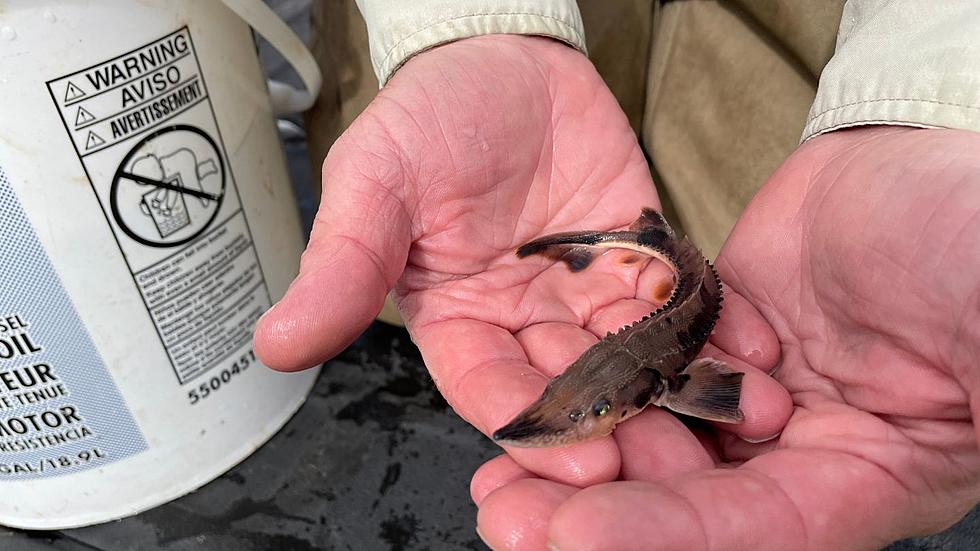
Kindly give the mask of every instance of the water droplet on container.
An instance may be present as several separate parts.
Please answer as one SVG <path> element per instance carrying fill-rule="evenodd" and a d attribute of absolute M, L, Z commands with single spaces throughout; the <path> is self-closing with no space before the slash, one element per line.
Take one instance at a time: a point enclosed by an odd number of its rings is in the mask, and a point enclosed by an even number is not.
<path fill-rule="evenodd" d="M 57 16 L 49 9 L 45 9 L 42 15 L 43 18 L 49 22 L 53 23 L 57 21 Z"/>
<path fill-rule="evenodd" d="M 16 31 L 12 27 L 8 26 L 3 26 L 5 27 L 0 27 L 0 39 L 4 40 L 9 41 L 16 39 L 17 35 Z"/>

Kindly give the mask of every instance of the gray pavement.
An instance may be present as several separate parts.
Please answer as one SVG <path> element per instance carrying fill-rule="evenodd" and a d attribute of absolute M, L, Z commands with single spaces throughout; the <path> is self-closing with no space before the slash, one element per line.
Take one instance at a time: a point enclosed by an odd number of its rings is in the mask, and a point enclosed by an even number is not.
<path fill-rule="evenodd" d="M 270 442 L 228 473 L 194 493 L 131 518 L 86 528 L 53 532 L 19 532 L 0 529 L 0 550 L 206 551 L 256 551 L 484 549 L 474 531 L 475 509 L 468 497 L 468 477 L 478 465 L 499 452 L 493 444 L 452 413 L 433 386 L 418 353 L 403 330 L 377 323 L 341 356 L 327 363 L 306 404 Z"/>

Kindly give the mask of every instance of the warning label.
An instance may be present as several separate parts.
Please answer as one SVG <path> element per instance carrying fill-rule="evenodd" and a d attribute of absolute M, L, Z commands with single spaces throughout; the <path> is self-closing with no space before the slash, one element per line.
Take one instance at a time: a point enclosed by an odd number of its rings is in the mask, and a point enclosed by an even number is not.
<path fill-rule="evenodd" d="M 183 29 L 164 38 L 117 58 L 50 82 L 48 86 L 61 111 L 70 135 L 80 155 L 85 156 L 109 147 L 147 128 L 188 110 L 207 98 L 198 69 L 188 31 Z"/>
<path fill-rule="evenodd" d="M 47 82 L 48 89 L 128 265 L 181 385 L 238 355 L 249 345 L 255 321 L 271 302 L 215 116 L 190 33 L 186 27 L 122 55 Z"/>
<path fill-rule="evenodd" d="M 249 344 L 254 323 L 269 306 L 264 290 L 264 282 L 254 248 L 247 238 L 243 218 L 236 217 L 228 220 L 200 240 L 138 274 L 137 281 L 144 294 L 149 310 L 181 381 L 189 380 Z"/>
<path fill-rule="evenodd" d="M 226 183 L 223 160 L 219 147 L 205 132 L 192 126 L 180 124 L 167 126 L 144 137 L 128 152 L 115 173 L 110 190 L 110 208 L 119 228 L 135 241 L 153 247 L 169 248 L 189 242 L 208 229 L 219 213 L 222 205 Z"/>

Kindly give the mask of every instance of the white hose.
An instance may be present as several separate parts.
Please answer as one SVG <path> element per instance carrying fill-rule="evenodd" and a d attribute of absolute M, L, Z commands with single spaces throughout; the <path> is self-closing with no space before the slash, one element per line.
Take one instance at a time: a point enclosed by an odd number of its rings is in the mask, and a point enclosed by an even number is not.
<path fill-rule="evenodd" d="M 304 111 L 314 104 L 322 82 L 322 77 L 316 61 L 304 43 L 272 9 L 261 0 L 222 0 L 225 5 L 233 11 L 269 42 L 290 64 L 299 76 L 305 87 L 305 91 L 298 90 L 287 84 L 271 80 L 268 83 L 274 111 L 276 115 Z"/>

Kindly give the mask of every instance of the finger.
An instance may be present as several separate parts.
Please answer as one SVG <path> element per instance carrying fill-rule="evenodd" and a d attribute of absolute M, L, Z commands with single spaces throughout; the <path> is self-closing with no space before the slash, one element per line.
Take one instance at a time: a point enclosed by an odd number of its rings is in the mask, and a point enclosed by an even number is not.
<path fill-rule="evenodd" d="M 724 465 L 722 456 L 721 456 L 717 440 L 719 432 L 707 423 L 698 420 L 694 422 L 683 423 L 692 433 L 709 456 L 713 464 L 720 467 Z"/>
<path fill-rule="evenodd" d="M 748 549 L 771 550 L 794 549 L 851 549 L 876 548 L 917 528 L 900 522 L 907 511 L 908 496 L 892 474 L 869 461 L 842 453 L 814 449 L 810 450 L 780 450 L 751 461 L 737 469 L 717 469 L 691 473 L 659 483 L 617 482 L 589 488 L 569 497 L 553 514 L 548 536 L 558 549 L 565 551 L 584 549 Z M 893 504 L 883 510 L 881 503 Z"/>
<path fill-rule="evenodd" d="M 534 474 L 520 466 L 508 454 L 503 454 L 489 460 L 476 470 L 470 484 L 470 495 L 476 506 L 480 507 L 485 497 L 494 491 L 514 481 L 526 478 L 537 478 Z"/>
<path fill-rule="evenodd" d="M 532 325 L 518 332 L 514 336 L 525 351 L 529 363 L 548 377 L 554 377 L 561 373 L 586 350 L 598 341 L 597 337 L 585 329 L 569 323 L 546 322 Z"/>
<path fill-rule="evenodd" d="M 576 488 L 551 481 L 539 479 L 522 479 L 507 485 L 489 494 L 484 500 L 478 512 L 477 518 L 478 532 L 487 545 L 494 549 L 506 549 L 512 551 L 540 551 L 546 548 L 548 532 L 547 528 L 552 514 L 563 502 L 576 492 Z"/>
<path fill-rule="evenodd" d="M 646 300 L 632 299 L 623 299 L 597 309 L 584 328 L 600 338 L 611 332 L 615 333 L 627 326 L 656 310 L 656 306 Z"/>
<path fill-rule="evenodd" d="M 526 269 L 540 269 L 541 265 L 552 264 L 536 275 L 528 286 L 527 295 L 535 298 L 535 306 L 528 319 L 529 324 L 558 320 L 584 325 L 603 307 L 633 295 L 639 273 L 636 265 L 623 266 L 617 259 L 620 251 L 608 251 L 595 257 L 592 263 L 583 271 L 574 273 L 563 263 L 544 258 L 531 257 L 520 261 Z M 535 262 L 542 263 L 536 267 Z"/>
<path fill-rule="evenodd" d="M 803 549 L 804 536 L 797 518 L 781 518 L 794 505 L 776 492 L 766 496 L 753 480 L 737 480 L 730 470 L 698 471 L 682 482 L 672 480 L 669 484 L 632 481 L 611 483 L 586 489 L 564 501 L 553 514 L 548 536 L 554 548 L 564 551 L 595 549 L 662 549 L 666 550 L 751 549 Z M 766 523 L 766 530 L 738 530 L 740 526 L 756 525 L 761 520 Z M 704 485 L 716 491 L 715 501 L 706 500 L 702 494 Z M 699 499 L 693 503 L 691 494 Z"/>
<path fill-rule="evenodd" d="M 540 396 L 549 379 L 529 364 L 522 348 L 515 337 L 501 327 L 474 320 L 449 320 L 418 328 L 414 336 L 428 368 L 441 392 L 457 413 L 486 435 L 503 426 Z M 578 486 L 583 486 L 614 479 L 619 470 L 619 452 L 611 436 L 559 448 L 504 448 L 521 466 L 541 476 Z"/>
<path fill-rule="evenodd" d="M 780 345 L 775 333 L 756 308 L 743 297 L 733 291 L 728 286 L 722 285 L 725 292 L 723 306 L 719 319 L 710 339 L 713 344 L 731 356 L 739 359 L 767 373 L 775 369 L 780 357 Z"/>
<path fill-rule="evenodd" d="M 660 306 L 668 300 L 675 285 L 674 274 L 668 265 L 660 261 L 648 263 L 640 274 L 637 283 L 635 298 Z"/>
<path fill-rule="evenodd" d="M 627 480 L 638 480 L 657 481 L 691 471 L 714 467 L 714 462 L 696 436 L 672 414 L 661 408 L 649 407 L 642 413 L 618 425 L 613 435 L 620 448 L 621 460 L 620 478 Z"/>
<path fill-rule="evenodd" d="M 657 307 L 668 299 L 673 286 L 672 273 L 666 265 L 647 256 L 629 250 L 608 250 L 597 254 L 589 266 L 582 272 L 574 273 L 563 263 L 542 257 L 522 260 L 526 268 L 540 269 L 542 265 L 551 264 L 536 275 L 528 288 L 528 294 L 535 296 L 536 306 L 527 321 L 531 324 L 557 320 L 586 325 L 595 322 L 603 310 L 635 295 L 649 295 L 646 301 L 636 299 L 635 304 L 642 305 L 633 315 L 632 310 L 623 312 L 632 317 L 623 317 L 619 326 L 609 328 L 614 331 L 654 311 Z"/>
<path fill-rule="evenodd" d="M 732 462 L 743 462 L 762 455 L 776 450 L 779 445 L 779 438 L 775 437 L 761 442 L 749 442 L 733 434 L 721 432 L 717 436 L 717 442 L 725 461 Z"/>
<path fill-rule="evenodd" d="M 299 274 L 280 301 L 258 321 L 255 337 L 255 351 L 263 362 L 274 369 L 295 370 L 313 366 L 338 353 L 355 339 L 380 312 L 385 296 L 403 271 L 411 241 L 410 219 L 401 201 L 377 181 L 364 174 L 356 165 L 364 156 L 363 151 L 348 152 L 341 143 L 333 148 L 324 165 L 322 199 L 310 240 L 302 260 Z M 377 166 L 373 160 L 368 166 Z"/>
<path fill-rule="evenodd" d="M 517 463 L 541 477 L 573 486 L 584 487 L 616 479 L 620 469 L 621 454 L 612 436 L 607 435 L 600 438 L 556 448 L 521 448 L 503 447 Z"/>
<path fill-rule="evenodd" d="M 712 423 L 716 428 L 734 434 L 743 439 L 759 442 L 771 439 L 778 435 L 789 420 L 793 410 L 793 402 L 787 390 L 777 381 L 765 373 L 743 362 L 724 353 L 709 344 L 701 355 L 712 357 L 727 364 L 732 370 L 743 373 L 740 402 L 739 407 L 743 415 L 743 421 L 736 423 Z"/>
<path fill-rule="evenodd" d="M 636 282 L 635 298 L 617 300 L 595 309 L 584 327 L 600 338 L 610 332 L 614 333 L 650 314 L 669 299 L 674 284 L 672 270 L 664 263 L 631 251 L 615 251 L 617 255 L 612 262 L 615 266 L 635 266 L 640 269 Z"/>

